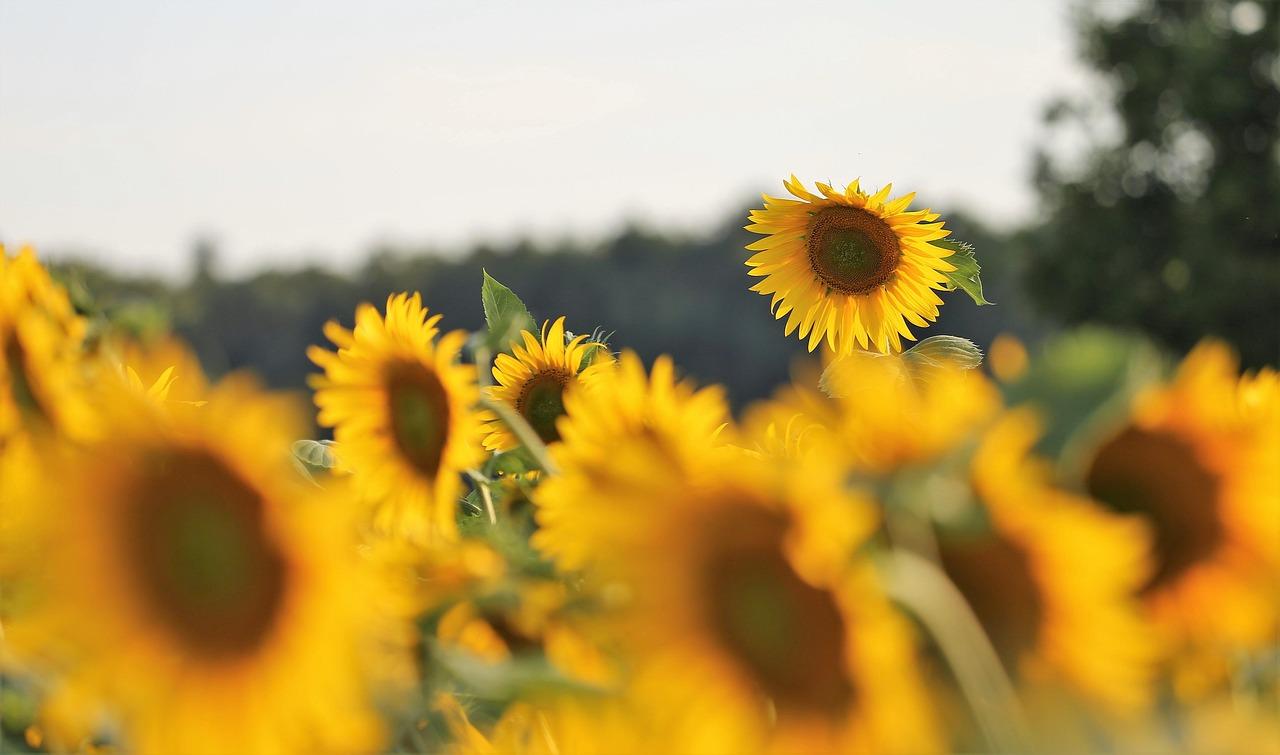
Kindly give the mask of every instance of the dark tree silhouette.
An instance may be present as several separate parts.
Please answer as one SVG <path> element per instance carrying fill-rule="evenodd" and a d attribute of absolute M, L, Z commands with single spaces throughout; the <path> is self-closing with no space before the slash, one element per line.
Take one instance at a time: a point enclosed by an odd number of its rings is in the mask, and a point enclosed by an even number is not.
<path fill-rule="evenodd" d="M 1280 2 L 1150 0 L 1121 20 L 1107 20 L 1087 6 L 1077 16 L 1083 58 L 1100 76 L 1105 94 L 1101 102 L 1061 101 L 1050 108 L 1048 118 L 1054 139 L 1078 127 L 1088 146 L 1066 159 L 1045 149 L 1039 155 L 1036 180 L 1045 210 L 1045 221 L 1029 235 L 1028 288 L 1041 311 L 1070 324 L 1090 321 L 1141 329 L 1167 345 L 1182 351 L 1207 334 L 1233 342 L 1248 365 L 1275 364 L 1280 353 L 1280 28 Z"/>

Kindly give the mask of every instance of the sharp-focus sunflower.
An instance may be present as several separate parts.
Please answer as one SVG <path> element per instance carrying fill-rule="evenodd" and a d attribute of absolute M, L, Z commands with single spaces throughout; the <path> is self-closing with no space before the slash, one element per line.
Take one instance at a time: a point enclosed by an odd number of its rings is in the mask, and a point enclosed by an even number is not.
<path fill-rule="evenodd" d="M 550 450 L 561 470 L 577 470 L 549 477 L 538 489 L 536 518 L 541 526 L 532 541 L 568 569 L 582 568 L 597 551 L 611 547 L 594 533 L 602 529 L 617 530 L 623 537 L 646 512 L 611 502 L 599 492 L 602 486 L 628 486 L 636 490 L 659 485 L 664 476 L 678 474 L 701 463 L 731 417 L 724 394 L 718 386 L 696 389 L 691 382 L 676 380 L 673 361 L 664 356 L 655 361 L 650 376 L 636 353 L 627 351 L 619 357 L 617 368 L 601 374 L 597 390 L 574 384 L 565 395 L 566 418 L 558 424 L 563 440 Z M 570 504 L 574 501 L 593 501 L 600 505 L 586 509 Z M 619 438 L 634 438 L 637 442 L 619 446 Z"/>
<path fill-rule="evenodd" d="M 1091 495 L 1115 510 L 1142 516 L 1154 533 L 1155 568 L 1141 593 L 1170 642 L 1169 648 L 1189 658 L 1193 646 L 1223 660 L 1243 648 L 1255 648 L 1274 643 L 1280 614 L 1280 491 L 1280 384 L 1273 370 L 1240 379 L 1235 359 L 1225 345 L 1208 341 L 1189 353 L 1171 384 L 1154 387 L 1136 399 L 1126 420 L 1113 430 L 1093 452 L 1084 471 L 1084 485 Z"/>
<path fill-rule="evenodd" d="M 620 478 L 600 485 L 593 496 L 564 499 L 565 486 L 540 491 L 540 505 L 585 516 L 595 507 L 627 512 L 628 531 L 603 526 L 588 535 L 599 543 L 593 572 L 628 598 L 618 609 L 616 630 L 637 671 L 625 695 L 634 701 L 644 731 L 656 732 L 669 749 L 704 752 L 927 752 L 938 748 L 937 733 L 916 662 L 914 638 L 906 621 L 889 605 L 868 562 L 854 560 L 854 552 L 876 527 L 875 510 L 866 500 L 844 493 L 829 469 L 814 468 L 801 460 L 775 462 L 739 451 L 719 453 L 708 447 L 698 465 L 649 469 L 649 481 L 640 487 Z M 631 457 L 626 446 L 651 442 L 643 436 L 622 435 L 613 441 L 621 459 Z M 566 465 L 565 476 L 592 475 L 593 469 Z"/>
<path fill-rule="evenodd" d="M 456 535 L 456 510 L 462 487 L 461 472 L 480 461 L 479 422 L 475 407 L 478 396 L 474 369 L 457 361 L 466 333 L 454 330 L 436 340 L 439 315 L 429 316 L 418 295 L 399 294 L 388 297 L 385 318 L 370 304 L 357 308 L 355 330 L 348 330 L 331 321 L 324 331 L 337 347 L 336 353 L 312 346 L 307 353 L 325 372 L 312 378 L 320 425 L 332 427 L 342 463 L 353 471 L 357 485 L 373 507 L 375 529 L 420 541 Z"/>
<path fill-rule="evenodd" d="M 27 529 L 40 561 L 32 570 L 41 599 L 14 624 L 6 637 L 54 675 L 42 718 L 57 747 L 76 750 L 103 733 L 130 752 L 196 754 L 369 751 L 381 743 L 380 726 L 370 704 L 373 669 L 384 670 L 381 643 L 397 641 L 376 618 L 373 584 L 364 578 L 343 496 L 307 484 L 296 475 L 288 457 L 289 444 L 305 424 L 300 406 L 264 395 L 244 379 L 230 378 L 210 393 L 207 407 L 161 406 L 123 387 L 103 386 L 105 438 L 85 445 L 44 449 L 45 467 L 32 471 L 22 490 L 34 503 L 58 502 Z"/>
<path fill-rule="evenodd" d="M 522 333 L 524 345 L 515 345 L 512 355 L 500 354 L 496 357 L 492 373 L 498 385 L 487 388 L 486 392 L 491 399 L 509 404 L 524 418 L 543 441 L 549 443 L 560 440 L 556 421 L 565 413 L 564 392 L 572 381 L 588 385 L 596 382 L 601 372 L 611 367 L 612 358 L 602 344 L 591 342 L 586 335 L 575 336 L 566 344 L 563 317 L 550 324 L 544 323 L 541 339 L 526 331 Z M 498 417 L 486 414 L 484 448 L 501 452 L 517 446 L 519 441 Z"/>
<path fill-rule="evenodd" d="M 750 289 L 772 297 L 771 306 L 778 320 L 787 316 L 786 335 L 796 331 L 801 339 L 807 338 L 810 352 L 824 340 L 838 354 L 849 354 L 859 347 L 883 352 L 902 350 L 901 338 L 915 340 L 906 323 L 924 328 L 937 317 L 941 300 L 934 291 L 941 290 L 954 266 L 946 259 L 953 251 L 931 243 L 950 235 L 931 210 L 908 211 L 914 193 L 890 200 L 891 184 L 872 195 L 863 192 L 856 180 L 843 191 L 818 182 L 819 195 L 812 194 L 793 176 L 783 184 L 797 200 L 764 196 L 765 209 L 751 211 L 747 230 L 767 236 L 746 248 L 757 253 L 747 260 L 751 275 L 764 277 Z"/>
<path fill-rule="evenodd" d="M 84 320 L 75 313 L 65 290 L 51 279 L 30 248 L 23 248 L 16 257 L 9 257 L 0 245 L 0 449 L 11 439 L 35 424 L 49 427 L 57 432 L 77 436 L 85 435 L 92 427 L 92 415 L 84 396 L 81 349 L 86 327 Z"/>
<path fill-rule="evenodd" d="M 1014 410 L 1004 415 L 984 434 L 971 463 L 971 486 L 976 505 L 989 526 L 968 533 L 943 533 L 939 540 L 939 559 L 946 573 L 968 601 L 1011 675 L 1036 691 L 1060 690 L 1074 693 L 1101 705 L 1102 709 L 1123 714 L 1136 712 L 1148 701 L 1156 653 L 1134 593 L 1150 572 L 1146 531 L 1140 523 L 1111 515 L 1085 498 L 1051 486 L 1048 463 L 1029 455 L 1039 432 L 1039 423 L 1029 410 Z"/>

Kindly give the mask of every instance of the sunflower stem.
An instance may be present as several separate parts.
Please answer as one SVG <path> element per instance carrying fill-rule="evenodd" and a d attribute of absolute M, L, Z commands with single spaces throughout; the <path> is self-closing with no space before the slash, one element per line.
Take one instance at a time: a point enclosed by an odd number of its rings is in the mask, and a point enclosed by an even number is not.
<path fill-rule="evenodd" d="M 479 400 L 479 406 L 495 414 L 511 431 L 528 451 L 541 470 L 549 474 L 558 474 L 558 469 L 549 454 L 547 447 L 528 423 L 511 407 L 506 403 L 483 397 Z"/>
<path fill-rule="evenodd" d="M 473 355 L 476 367 L 478 384 L 483 388 L 490 386 L 493 382 L 491 370 L 491 363 L 492 355 L 491 351 L 487 345 L 480 343 L 474 347 Z"/>
<path fill-rule="evenodd" d="M 897 547 L 889 559 L 887 577 L 890 594 L 913 612 L 933 636 L 952 669 L 985 737 L 996 752 L 1025 753 L 1031 751 L 1029 730 L 1011 681 L 1005 673 L 998 656 L 977 619 L 960 592 L 940 568 L 923 556 Z"/>
<path fill-rule="evenodd" d="M 490 489 L 487 485 L 482 485 L 480 489 L 481 496 L 491 525 L 496 525 L 497 521 L 496 513 Z"/>

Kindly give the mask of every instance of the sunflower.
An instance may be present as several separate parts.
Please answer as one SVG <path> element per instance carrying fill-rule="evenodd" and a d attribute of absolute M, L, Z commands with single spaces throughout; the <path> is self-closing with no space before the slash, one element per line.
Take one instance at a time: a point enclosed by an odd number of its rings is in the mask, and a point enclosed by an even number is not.
<path fill-rule="evenodd" d="M 381 744 L 381 727 L 371 707 L 372 684 L 387 658 L 376 647 L 395 638 L 369 607 L 374 587 L 360 567 L 342 494 L 307 485 L 291 470 L 287 447 L 304 425 L 301 407 L 263 394 L 246 379 L 231 378 L 212 390 L 207 407 L 171 406 L 167 410 L 122 386 L 102 385 L 108 438 L 83 445 L 45 448 L 45 467 L 32 471 L 22 489 L 34 502 L 59 502 L 27 530 L 39 554 L 39 603 L 15 623 L 7 638 L 55 676 L 43 714 L 45 728 L 57 748 L 76 749 L 104 731 L 132 753 L 365 752 Z"/>
<path fill-rule="evenodd" d="M 835 470 L 800 460 L 776 461 L 717 443 L 723 407 L 719 394 L 699 394 L 673 383 L 667 366 L 657 366 L 649 382 L 634 355 L 624 354 L 619 367 L 623 389 L 569 393 L 598 411 L 571 412 L 562 423 L 563 443 L 553 450 L 563 472 L 535 491 L 541 530 L 534 539 L 565 568 L 587 567 L 618 600 L 615 632 L 634 660 L 635 672 L 623 694 L 642 718 L 641 731 L 654 732 L 668 749 L 707 752 L 870 750 L 921 752 L 938 748 L 936 733 L 914 657 L 914 639 L 907 624 L 881 592 L 872 566 L 852 556 L 876 527 L 875 509 L 864 499 L 844 492 Z M 633 407 L 625 419 L 601 410 L 612 400 Z"/>
<path fill-rule="evenodd" d="M 566 342 L 563 316 L 552 323 L 544 323 L 540 339 L 527 331 L 522 333 L 524 345 L 514 345 L 513 355 L 499 354 L 495 359 L 493 375 L 498 384 L 485 390 L 489 398 L 509 404 L 522 416 L 546 444 L 559 440 L 557 421 L 565 412 L 563 395 L 571 380 L 589 385 L 597 381 L 601 372 L 609 368 L 613 360 L 602 344 L 589 341 L 588 336 L 579 335 Z M 498 417 L 486 414 L 484 448 L 494 451 L 503 451 L 519 446 L 519 441 Z"/>
<path fill-rule="evenodd" d="M 550 477 L 538 487 L 536 519 L 542 528 L 532 536 L 534 544 L 572 570 L 582 567 L 598 549 L 610 546 L 595 536 L 596 529 L 609 528 L 624 533 L 636 524 L 631 518 L 644 518 L 644 511 L 619 505 L 601 505 L 589 510 L 567 504 L 572 501 L 606 500 L 597 491 L 603 485 L 631 486 L 640 489 L 658 483 L 657 469 L 668 475 L 698 466 L 718 440 L 730 417 L 723 390 L 718 387 L 696 388 L 691 382 L 677 380 L 673 362 L 666 356 L 656 359 L 649 375 L 635 352 L 624 351 L 615 369 L 601 374 L 598 390 L 575 384 L 564 395 L 566 418 L 557 424 L 563 440 L 550 450 L 558 467 L 577 471 Z M 618 447 L 618 438 L 636 438 L 637 442 Z"/>
<path fill-rule="evenodd" d="M 1156 656 L 1134 592 L 1150 572 L 1147 531 L 1139 522 L 1114 516 L 1083 497 L 1052 486 L 1048 464 L 1029 453 L 1039 434 L 1039 422 L 1028 409 L 1008 411 L 984 434 L 972 458 L 970 480 L 973 497 L 987 526 L 968 531 L 941 532 L 938 553 L 943 570 L 966 598 L 1010 674 L 1033 691 L 1062 690 L 1094 702 L 1099 709 L 1120 714 L 1139 712 L 1148 701 Z"/>
<path fill-rule="evenodd" d="M 1114 426 L 1092 453 L 1083 471 L 1083 485 L 1092 496 L 1115 510 L 1142 517 L 1154 532 L 1155 569 L 1142 588 L 1142 596 L 1164 633 L 1170 649 L 1188 659 L 1202 651 L 1221 660 L 1244 649 L 1264 647 L 1274 642 L 1280 617 L 1280 539 L 1275 536 L 1280 509 L 1280 384 L 1273 370 L 1240 379 L 1234 355 L 1221 343 L 1206 342 L 1189 353 L 1170 384 L 1153 387 L 1135 399 L 1126 419 Z"/>
<path fill-rule="evenodd" d="M 837 452 L 852 471 L 864 475 L 887 475 L 904 468 L 926 464 L 961 446 L 994 417 L 1001 403 L 995 387 L 977 371 L 937 366 L 923 376 L 898 355 L 879 355 L 864 352 L 834 359 L 822 375 L 823 392 L 811 386 L 812 379 L 799 379 L 779 390 L 772 399 L 752 406 L 745 415 L 755 437 L 770 424 L 803 433 L 804 447 Z"/>
<path fill-rule="evenodd" d="M 953 251 L 930 243 L 951 234 L 930 210 L 908 211 L 914 193 L 890 200 L 891 184 L 872 195 L 863 192 L 855 180 L 843 192 L 823 183 L 816 184 L 822 196 L 810 193 L 794 176 L 783 184 L 797 200 L 764 196 L 765 208 L 751 211 L 747 230 L 767 236 L 746 247 L 757 253 L 746 261 L 752 275 L 764 278 L 750 289 L 772 297 L 771 305 L 777 319 L 787 316 L 786 335 L 796 331 L 801 339 L 807 338 L 810 352 L 825 340 L 837 354 L 849 354 L 859 347 L 884 352 L 902 350 L 901 337 L 915 340 L 906 323 L 924 328 L 937 317 L 941 300 L 934 291 L 942 290 L 954 266 L 946 259 Z"/>
<path fill-rule="evenodd" d="M 86 330 L 85 320 L 76 314 L 65 290 L 51 279 L 30 248 L 23 248 L 16 257 L 9 257 L 0 245 L 0 450 L 10 440 L 34 426 L 48 427 L 60 433 L 78 436 L 91 431 L 92 415 L 83 387 L 82 344 Z"/>
<path fill-rule="evenodd" d="M 480 462 L 479 419 L 474 407 L 478 397 L 474 369 L 458 363 L 459 352 L 467 334 L 456 330 L 437 339 L 439 315 L 429 316 L 417 293 L 389 296 L 384 317 L 368 303 L 357 308 L 354 331 L 329 322 L 324 332 L 338 348 L 336 353 L 312 346 L 307 353 L 325 372 L 312 378 L 320 425 L 333 428 L 342 464 L 354 470 L 356 483 L 374 509 L 373 524 L 378 531 L 402 535 L 416 541 L 456 536 L 456 508 L 462 489 L 461 472 Z"/>
<path fill-rule="evenodd" d="M 440 750 L 448 755 L 560 755 L 565 752 L 580 755 L 647 755 L 658 741 L 640 728 L 641 720 L 619 698 L 563 694 L 538 696 L 536 700 L 522 699 L 510 704 L 492 725 L 476 724 L 456 696 L 442 693 L 437 698 L 433 707 L 439 713 L 452 740 Z"/>
<path fill-rule="evenodd" d="M 171 401 L 188 403 L 199 402 L 208 389 L 208 381 L 197 356 L 188 345 L 173 336 L 166 335 L 147 339 L 113 339 L 101 346 L 99 358 L 113 372 L 131 387 L 161 401 Z"/>

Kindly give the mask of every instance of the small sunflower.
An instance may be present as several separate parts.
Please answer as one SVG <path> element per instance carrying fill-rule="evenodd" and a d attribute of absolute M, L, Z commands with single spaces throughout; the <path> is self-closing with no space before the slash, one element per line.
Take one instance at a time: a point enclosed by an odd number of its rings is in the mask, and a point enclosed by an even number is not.
<path fill-rule="evenodd" d="M 594 534 L 597 528 L 615 528 L 623 533 L 634 526 L 633 518 L 644 518 L 645 511 L 622 505 L 608 505 L 609 498 L 599 492 L 605 486 L 646 487 L 658 483 L 660 478 L 699 465 L 731 418 L 723 391 L 718 387 L 696 389 L 691 382 L 676 380 L 673 361 L 664 356 L 655 361 L 650 375 L 635 352 L 625 351 L 620 357 L 616 369 L 601 373 L 598 389 L 587 390 L 585 385 L 572 385 L 563 398 L 567 417 L 557 425 L 563 439 L 550 450 L 553 458 L 564 473 L 550 477 L 537 488 L 535 500 L 539 528 L 532 541 L 570 570 L 583 566 L 598 549 L 609 547 Z M 588 511 L 569 503 L 575 500 L 600 502 Z M 634 438 L 638 441 L 619 447 L 619 438 Z"/>
<path fill-rule="evenodd" d="M 561 522 L 578 520 L 574 535 L 593 541 L 592 572 L 626 598 L 616 610 L 617 632 L 636 670 L 626 692 L 647 731 L 658 732 L 670 750 L 709 752 L 933 751 L 940 745 L 918 668 L 912 631 L 880 590 L 873 568 L 852 555 L 876 527 L 875 510 L 868 501 L 844 492 L 828 469 L 812 468 L 803 460 L 775 461 L 730 448 L 716 448 L 705 434 L 697 464 L 649 465 L 645 475 L 614 476 L 608 458 L 574 454 L 578 426 L 595 420 L 573 414 L 564 424 L 563 479 L 590 478 L 598 483 L 593 495 L 583 497 L 575 487 L 547 482 L 536 497 L 544 512 L 559 511 L 565 518 L 544 521 L 545 542 L 561 542 Z M 653 454 L 653 431 L 621 427 L 608 444 L 614 460 L 638 460 Z M 622 517 L 627 524 L 619 528 L 609 517 Z"/>
<path fill-rule="evenodd" d="M 1134 593 L 1150 572 L 1146 531 L 1140 523 L 1111 515 L 1083 497 L 1052 486 L 1048 464 L 1029 453 L 1039 434 L 1039 423 L 1028 409 L 1007 412 L 983 435 L 971 463 L 970 482 L 975 502 L 989 526 L 977 532 L 941 534 L 938 553 L 944 570 L 969 603 L 1011 675 L 1031 688 L 1069 691 L 1111 711 L 1122 714 L 1137 712 L 1148 702 L 1156 654 Z"/>
<path fill-rule="evenodd" d="M 1112 509 L 1142 517 L 1154 532 L 1155 569 L 1141 593 L 1174 650 L 1188 658 L 1193 647 L 1219 658 L 1274 643 L 1280 618 L 1280 538 L 1275 535 L 1280 517 L 1280 385 L 1273 370 L 1240 379 L 1234 355 L 1221 343 L 1205 342 L 1188 355 L 1170 384 L 1152 388 L 1137 397 L 1128 415 L 1093 451 L 1082 474 L 1086 491 Z"/>
<path fill-rule="evenodd" d="M 388 297 L 385 318 L 368 303 L 357 309 L 355 330 L 348 330 L 331 321 L 324 332 L 338 348 L 336 353 L 312 346 L 307 354 L 325 373 L 312 378 L 320 425 L 333 428 L 340 458 L 354 473 L 356 483 L 374 508 L 374 528 L 422 542 L 436 535 L 451 538 L 456 535 L 456 509 L 462 490 L 461 472 L 480 461 L 479 418 L 474 407 L 478 397 L 474 369 L 457 362 L 466 334 L 459 329 L 437 339 L 439 315 L 429 316 L 418 295 L 399 294 Z"/>
<path fill-rule="evenodd" d="M 783 184 L 797 200 L 764 196 L 765 208 L 751 211 L 747 230 L 767 236 L 746 248 L 757 253 L 746 261 L 752 275 L 764 278 L 750 289 L 772 297 L 771 305 L 777 319 L 787 317 L 785 332 L 807 338 L 810 352 L 824 341 L 838 354 L 848 354 L 859 348 L 884 352 L 902 350 L 901 338 L 915 339 L 906 323 L 924 328 L 937 317 L 941 300 L 934 291 L 945 289 L 946 274 L 956 269 L 947 259 L 953 251 L 930 243 L 951 234 L 930 210 L 908 211 L 914 193 L 890 200 L 891 184 L 872 195 L 863 192 L 856 180 L 843 191 L 818 182 L 819 195 L 812 194 L 793 176 Z"/>
<path fill-rule="evenodd" d="M 367 752 L 381 744 L 381 729 L 370 700 L 376 669 L 387 657 L 375 648 L 390 637 L 370 609 L 371 584 L 361 569 L 341 495 L 305 484 L 291 469 L 286 450 L 304 423 L 300 407 L 263 394 L 246 380 L 231 378 L 212 391 L 206 407 L 176 406 L 170 411 L 122 386 L 103 385 L 107 437 L 84 445 L 48 447 L 21 489 L 34 503 L 58 501 L 26 528 L 40 560 L 29 572 L 38 583 L 39 601 L 16 620 L 6 638 L 55 676 L 43 714 L 46 731 L 58 748 L 77 749 L 104 731 L 131 753 Z"/>
<path fill-rule="evenodd" d="M 91 431 L 92 415 L 84 392 L 82 344 L 87 327 L 84 319 L 76 314 L 65 290 L 51 279 L 30 248 L 23 248 L 16 257 L 9 257 L 0 245 L 0 446 L 35 425 L 46 426 L 60 433 L 81 436 Z"/>
<path fill-rule="evenodd" d="M 606 348 L 583 335 L 576 336 L 566 343 L 563 316 L 550 324 L 544 323 L 540 339 L 527 331 L 522 333 L 524 344 L 514 346 L 512 355 L 500 354 L 495 359 L 493 375 L 498 384 L 485 390 L 489 398 L 509 404 L 522 416 L 545 443 L 559 441 L 557 421 L 565 412 L 563 395 L 570 382 L 592 385 L 613 362 Z M 503 451 L 519 446 L 519 441 L 499 418 L 487 415 L 485 426 L 484 448 L 495 451 Z"/>

